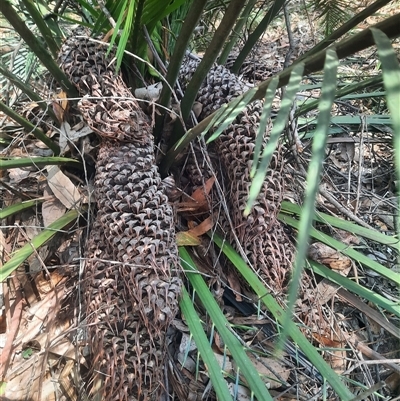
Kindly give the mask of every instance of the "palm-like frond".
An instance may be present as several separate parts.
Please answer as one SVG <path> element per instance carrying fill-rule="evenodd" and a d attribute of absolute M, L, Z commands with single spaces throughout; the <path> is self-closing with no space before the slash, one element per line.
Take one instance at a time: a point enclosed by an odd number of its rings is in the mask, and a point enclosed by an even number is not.
<path fill-rule="evenodd" d="M 351 3 L 346 0 L 314 0 L 308 5 L 312 10 L 317 13 L 318 17 L 321 18 L 322 23 L 324 27 L 324 31 L 325 37 L 329 35 L 339 26 L 348 20 L 350 16 L 349 10 L 351 10 Z"/>

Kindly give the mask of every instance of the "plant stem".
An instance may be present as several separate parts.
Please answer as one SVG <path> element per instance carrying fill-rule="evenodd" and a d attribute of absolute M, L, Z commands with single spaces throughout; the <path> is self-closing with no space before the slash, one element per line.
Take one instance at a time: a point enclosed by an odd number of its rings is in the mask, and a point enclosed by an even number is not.
<path fill-rule="evenodd" d="M 249 0 L 249 1 L 242 13 L 235 26 L 233 32 L 229 41 L 224 48 L 218 60 L 218 64 L 224 65 L 225 64 L 230 53 L 232 49 L 235 45 L 240 37 L 240 33 L 248 18 L 248 16 L 253 8 L 257 0 Z"/>
<path fill-rule="evenodd" d="M 36 127 L 31 123 L 22 117 L 17 113 L 0 101 L 0 110 L 20 124 L 26 131 L 30 132 L 38 139 L 47 145 L 54 153 L 58 155 L 60 151 L 59 146 L 54 143 L 50 138 L 48 138 L 42 130 Z"/>
<path fill-rule="evenodd" d="M 20 89 L 33 101 L 37 102 L 40 108 L 48 114 L 57 125 L 59 124 L 57 119 L 51 107 L 47 103 L 47 102 L 40 98 L 37 93 L 32 90 L 30 86 L 22 81 L 16 76 L 12 73 L 0 62 L 0 73 L 11 81 L 14 85 Z"/>
<path fill-rule="evenodd" d="M 2 3 L 1 12 L 15 30 L 21 37 L 52 75 L 61 86 L 63 90 L 67 93 L 68 97 L 78 97 L 78 94 L 75 88 L 58 66 L 52 57 L 43 46 L 38 39 L 30 30 L 19 16 L 11 4 L 10 0 L 3 0 Z"/>
<path fill-rule="evenodd" d="M 275 18 L 285 4 L 285 0 L 276 0 L 272 6 L 252 34 L 250 34 L 248 39 L 238 56 L 231 70 L 234 73 L 238 73 L 244 61 L 257 42 L 265 31 L 269 25 L 271 21 Z"/>
<path fill-rule="evenodd" d="M 163 107 L 168 107 L 171 95 L 171 91 L 170 87 L 174 87 L 179 74 L 179 72 L 189 41 L 194 30 L 197 25 L 207 1 L 208 0 L 195 0 L 192 4 L 185 18 L 179 35 L 175 45 L 173 53 L 171 57 L 167 72 L 166 79 L 169 85 L 164 84 L 161 93 L 159 102 Z M 160 108 L 159 110 L 161 114 L 156 118 L 156 126 L 154 132 L 156 143 L 160 140 L 162 128 L 164 123 L 165 109 Z"/>
<path fill-rule="evenodd" d="M 243 0 L 231 0 L 222 20 L 213 37 L 210 44 L 205 53 L 203 58 L 186 89 L 184 97 L 181 103 L 181 109 L 183 120 L 185 120 L 189 117 L 192 106 L 198 91 L 202 83 L 216 59 L 222 47 L 230 33 L 238 16 L 239 16 L 244 4 Z"/>
<path fill-rule="evenodd" d="M 319 52 L 327 47 L 342 36 L 350 31 L 350 30 L 370 16 L 378 10 L 390 2 L 392 0 L 378 0 L 372 4 L 356 15 L 347 22 L 340 27 L 335 31 L 328 37 L 323 40 L 311 49 L 297 60 L 295 61 L 298 62 L 310 56 Z"/>
<path fill-rule="evenodd" d="M 159 169 L 164 173 L 167 172 L 169 168 L 183 149 L 194 139 L 203 133 L 219 110 L 216 110 L 188 132 L 185 136 L 171 148 L 163 159 Z M 374 41 L 371 29 L 367 28 L 351 37 L 340 42 L 335 46 L 338 58 L 342 59 L 374 45 Z M 391 39 L 400 36 L 399 13 L 394 15 L 375 25 L 374 28 L 378 29 L 385 33 Z M 305 66 L 303 76 L 309 75 L 311 73 L 322 70 L 327 50 L 323 50 L 304 60 Z M 259 85 L 257 90 L 250 102 L 257 100 L 263 99 L 270 83 L 273 77 L 271 77 Z M 279 79 L 278 88 L 287 84 L 294 66 L 294 64 L 278 74 Z M 231 102 L 225 105 L 227 108 Z M 231 101 L 236 101 L 236 98 Z M 245 96 L 244 93 L 241 97 Z"/>
<path fill-rule="evenodd" d="M 56 58 L 59 50 L 59 48 L 53 36 L 51 31 L 47 25 L 43 17 L 40 13 L 37 8 L 34 4 L 32 0 L 22 0 L 23 3 L 26 9 L 35 23 L 47 44 L 54 58 Z"/>

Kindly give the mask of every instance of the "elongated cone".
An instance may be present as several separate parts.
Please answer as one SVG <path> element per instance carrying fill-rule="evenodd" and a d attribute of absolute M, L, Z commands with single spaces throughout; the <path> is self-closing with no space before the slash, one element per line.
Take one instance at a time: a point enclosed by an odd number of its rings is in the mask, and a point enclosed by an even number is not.
<path fill-rule="evenodd" d="M 220 222 L 225 228 L 231 244 L 239 250 L 235 239 L 236 235 L 242 248 L 252 265 L 269 286 L 278 291 L 284 290 L 290 272 L 294 251 L 294 246 L 287 236 L 282 225 L 277 218 L 284 191 L 283 162 L 283 154 L 281 144 L 275 151 L 260 193 L 249 216 L 244 218 L 243 213 L 246 205 L 251 184 L 250 172 L 262 109 L 262 102 L 255 101 L 242 111 L 216 141 L 215 151 L 222 162 L 228 180 L 226 197 L 231 219 L 235 229 L 233 233 L 226 220 Z M 203 105 L 202 113 L 200 119 L 205 118 L 217 108 L 247 91 L 251 86 L 223 66 L 219 65 L 212 68 L 200 88 L 196 100 Z M 180 71 L 181 82 L 184 89 L 194 73 L 199 61 L 190 59 L 186 59 Z M 195 185 L 200 185 L 201 181 L 197 173 L 199 165 L 204 165 L 201 160 L 194 163 L 189 161 L 187 169 L 191 175 Z M 262 134 L 264 146 L 268 141 L 269 134 L 268 130 Z M 210 173 L 206 171 L 202 173 L 207 177 Z"/>
<path fill-rule="evenodd" d="M 84 96 L 78 106 L 87 124 L 102 138 L 96 164 L 95 193 L 98 210 L 87 243 L 87 258 L 83 288 L 87 315 L 86 320 L 92 355 L 92 393 L 100 391 L 102 400 L 159 400 L 164 387 L 165 338 L 167 330 L 178 309 L 178 299 L 181 288 L 178 270 L 177 248 L 175 243 L 174 214 L 164 190 L 163 184 L 155 164 L 153 140 L 147 118 L 120 77 L 115 74 L 112 52 L 106 60 L 107 47 L 89 40 L 86 30 L 79 30 L 62 45 L 59 60 L 63 70 Z"/>

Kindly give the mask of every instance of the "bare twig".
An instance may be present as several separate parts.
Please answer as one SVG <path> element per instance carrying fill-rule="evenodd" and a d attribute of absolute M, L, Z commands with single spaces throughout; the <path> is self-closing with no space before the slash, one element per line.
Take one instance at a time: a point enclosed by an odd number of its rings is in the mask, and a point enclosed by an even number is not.
<path fill-rule="evenodd" d="M 294 46 L 295 48 L 294 41 L 293 33 L 292 31 L 290 21 L 290 15 L 287 8 L 288 4 L 289 3 L 285 3 L 284 7 L 283 5 L 283 9 L 285 20 L 286 28 L 288 36 L 289 42 L 289 48 L 286 54 L 284 64 L 284 68 L 288 68 L 290 64 L 290 60 L 294 51 Z"/>
<path fill-rule="evenodd" d="M 355 215 L 355 214 L 345 207 L 332 196 L 328 191 L 321 187 L 319 189 L 320 194 L 324 197 L 343 214 L 362 226 L 371 230 L 376 231 L 374 228 Z"/>
<path fill-rule="evenodd" d="M 143 29 L 146 41 L 153 55 L 156 60 L 158 65 L 162 72 L 165 77 L 167 73 L 167 69 L 165 65 L 159 56 L 157 52 L 151 39 L 147 29 L 146 26 L 143 26 Z"/>
<path fill-rule="evenodd" d="M 365 116 L 361 116 L 361 123 L 362 123 L 360 136 L 359 153 L 358 169 L 357 186 L 356 201 L 355 199 L 354 213 L 357 214 L 359 206 L 360 192 L 362 175 L 363 157 L 363 143 L 364 135 L 366 131 L 366 120 Z"/>

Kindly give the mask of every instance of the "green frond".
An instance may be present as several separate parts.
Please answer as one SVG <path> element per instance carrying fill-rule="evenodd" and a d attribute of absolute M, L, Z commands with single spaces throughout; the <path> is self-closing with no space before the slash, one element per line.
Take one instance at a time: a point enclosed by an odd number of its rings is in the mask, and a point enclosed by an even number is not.
<path fill-rule="evenodd" d="M 339 26 L 345 22 L 349 19 L 351 15 L 349 10 L 351 10 L 351 6 L 347 0 L 314 0 L 309 3 L 309 7 L 315 12 L 321 20 L 324 30 L 325 37 L 329 35 Z"/>

